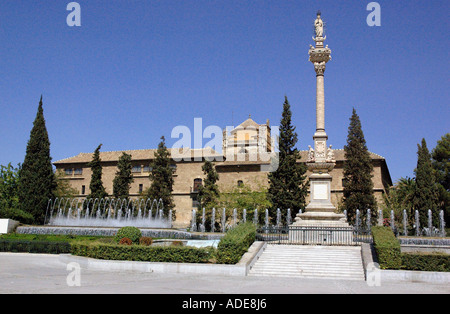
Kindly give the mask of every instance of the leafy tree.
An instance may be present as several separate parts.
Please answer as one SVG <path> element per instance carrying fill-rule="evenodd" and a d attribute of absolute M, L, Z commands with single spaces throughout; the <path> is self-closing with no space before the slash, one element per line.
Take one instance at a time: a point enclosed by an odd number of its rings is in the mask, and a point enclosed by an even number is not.
<path fill-rule="evenodd" d="M 102 168 L 100 154 L 100 150 L 103 144 L 101 144 L 95 149 L 92 160 L 88 165 L 91 169 L 92 175 L 91 173 L 90 190 L 90 194 L 86 197 L 89 199 L 99 199 L 99 200 L 108 196 L 108 194 L 105 189 L 103 185 L 102 178 Z"/>
<path fill-rule="evenodd" d="M 147 197 L 151 199 L 155 199 L 157 200 L 162 199 L 164 208 L 164 215 L 167 216 L 170 210 L 173 210 L 175 206 L 172 194 L 174 181 L 173 176 L 173 171 L 171 165 L 171 161 L 170 154 L 165 144 L 165 139 L 162 135 L 155 157 L 150 164 L 152 170 L 149 176 L 151 181 L 151 185 L 148 191 Z M 173 218 L 175 218 L 175 211 L 172 212 Z"/>
<path fill-rule="evenodd" d="M 268 177 L 269 181 L 268 198 L 272 205 L 269 210 L 272 219 L 276 218 L 276 211 L 279 207 L 284 215 L 290 207 L 293 218 L 299 209 L 305 210 L 306 202 L 306 198 L 308 191 L 308 184 L 306 181 L 306 164 L 297 162 L 301 158 L 299 153 L 295 146 L 298 139 L 297 134 L 291 120 L 292 115 L 289 102 L 286 96 L 283 106 L 282 118 L 280 124 L 279 150 L 278 159 L 279 163 L 276 171 L 269 173 Z M 287 217 L 281 217 L 284 219 Z"/>
<path fill-rule="evenodd" d="M 418 157 L 417 166 L 415 170 L 415 175 L 416 187 L 414 197 L 414 209 L 419 211 L 420 222 L 421 226 L 427 226 L 428 222 L 428 210 L 432 210 L 432 217 L 435 224 L 437 227 L 439 220 L 438 191 L 435 178 L 434 170 L 432 166 L 431 157 L 425 139 L 422 139 L 422 145 L 418 144 Z"/>
<path fill-rule="evenodd" d="M 362 129 L 360 119 L 354 108 L 348 130 L 347 145 L 344 146 L 345 155 L 344 170 L 343 208 L 347 210 L 348 221 L 354 224 L 356 216 L 356 209 L 363 210 L 371 209 L 372 217 L 371 221 L 375 223 L 377 204 L 374 196 L 372 176 L 373 168 L 372 161 L 366 143 Z"/>
<path fill-rule="evenodd" d="M 0 210 L 3 208 L 18 208 L 19 206 L 18 194 L 19 174 L 19 169 L 13 167 L 10 162 L 7 166 L 0 165 Z"/>
<path fill-rule="evenodd" d="M 265 215 L 265 209 L 269 209 L 272 205 L 268 197 L 268 189 L 260 185 L 256 190 L 251 189 L 249 185 L 243 184 L 231 189 L 220 193 L 219 204 L 219 208 L 227 208 L 227 217 L 231 217 L 232 211 L 236 208 L 239 214 L 242 215 L 244 209 L 246 209 L 247 215 L 247 221 L 253 221 L 255 209 L 258 209 L 259 222 L 262 223 Z"/>
<path fill-rule="evenodd" d="M 115 198 L 126 199 L 128 200 L 131 183 L 134 181 L 132 173 L 132 166 L 131 159 L 132 161 L 132 156 L 124 152 L 119 159 L 117 167 L 119 168 L 113 181 L 113 194 Z"/>
<path fill-rule="evenodd" d="M 440 206 L 444 209 L 445 213 L 445 221 L 450 222 L 450 133 L 447 133 L 438 141 L 437 146 L 433 149 L 432 154 L 432 164 L 435 171 L 436 176 L 436 180 L 438 184 L 439 194 L 439 200 Z"/>
<path fill-rule="evenodd" d="M 415 189 L 416 189 L 415 179 L 407 177 L 405 178 L 401 178 L 397 181 L 395 185 L 391 187 L 387 193 L 383 195 L 384 203 L 386 210 L 385 216 L 389 217 L 391 210 L 394 210 L 395 220 L 401 222 L 403 221 L 403 210 L 407 210 L 408 225 L 413 227 L 415 218 L 414 209 L 413 205 Z"/>
<path fill-rule="evenodd" d="M 69 181 L 64 179 L 65 178 L 65 174 L 63 170 L 59 169 L 60 170 L 57 170 L 55 174 L 57 183 L 57 187 L 54 191 L 55 200 L 57 197 L 58 199 L 65 198 L 72 198 L 76 197 L 79 193 L 79 191 L 78 191 L 70 185 Z"/>
<path fill-rule="evenodd" d="M 27 145 L 25 158 L 20 171 L 18 192 L 20 206 L 23 211 L 28 212 L 34 217 L 35 223 L 40 224 L 44 224 L 48 201 L 54 197 L 53 192 L 57 185 L 51 161 L 50 150 L 50 143 L 44 117 L 43 108 L 42 96 L 41 96 L 36 117 L 34 121 L 29 140 Z"/>

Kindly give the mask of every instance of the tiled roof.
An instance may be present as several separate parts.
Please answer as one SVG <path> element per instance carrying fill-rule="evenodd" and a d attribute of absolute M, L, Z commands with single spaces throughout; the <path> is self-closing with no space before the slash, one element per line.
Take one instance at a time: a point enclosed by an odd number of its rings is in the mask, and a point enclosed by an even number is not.
<path fill-rule="evenodd" d="M 143 149 L 141 150 L 132 150 L 118 151 L 100 152 L 100 157 L 103 162 L 111 162 L 118 161 L 123 152 L 131 155 L 133 160 L 147 160 L 154 159 L 155 153 L 158 149 Z M 63 164 L 84 163 L 91 162 L 93 153 L 81 153 L 75 156 L 67 158 L 54 162 L 55 165 Z M 197 156 L 212 157 L 219 157 L 223 155 L 209 148 L 207 149 L 189 149 L 185 156 L 191 156 L 192 159 Z M 242 161 L 236 157 L 233 159 L 218 163 L 221 165 L 243 164 L 264 164 L 270 162 L 263 160 L 256 160 L 252 159 L 247 155 Z M 334 149 L 336 162 L 345 160 L 345 151 L 342 149 Z M 300 151 L 301 161 L 307 161 L 308 150 L 305 150 Z M 385 158 L 377 154 L 370 152 L 371 158 L 374 160 L 384 160 Z M 168 149 L 170 153 L 173 149 Z"/>
<path fill-rule="evenodd" d="M 132 160 L 145 160 L 154 159 L 157 149 L 143 149 L 141 150 L 136 150 L 114 151 L 100 152 L 100 158 L 102 162 L 111 162 L 118 161 L 120 157 L 124 152 L 132 156 Z M 83 163 L 87 163 L 91 161 L 94 153 L 80 153 L 80 154 L 54 162 L 55 165 L 62 164 Z M 220 155 L 212 149 L 190 149 L 186 154 L 187 156 L 191 155 L 192 158 L 197 155 L 203 156 L 203 154 L 211 155 L 212 157 Z M 171 153 L 172 149 L 167 150 Z M 197 151 L 203 151 L 200 153 Z"/>

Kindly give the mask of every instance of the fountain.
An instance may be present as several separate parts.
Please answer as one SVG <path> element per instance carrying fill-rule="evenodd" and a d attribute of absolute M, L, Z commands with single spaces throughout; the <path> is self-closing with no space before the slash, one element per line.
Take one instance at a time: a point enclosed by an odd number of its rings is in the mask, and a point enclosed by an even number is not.
<path fill-rule="evenodd" d="M 265 225 L 266 231 L 269 227 L 269 212 L 267 208 L 265 211 Z"/>
<path fill-rule="evenodd" d="M 162 200 L 147 200 L 144 206 L 144 200 L 134 200 L 102 198 L 103 199 L 84 199 L 83 202 L 80 198 L 70 199 L 58 198 L 53 201 L 49 199 L 45 220 L 45 224 L 49 226 L 74 227 L 114 227 L 133 226 L 143 228 L 170 228 L 172 224 L 171 217 L 166 219 L 163 214 L 163 204 Z M 155 207 L 155 214 L 153 217 L 153 208 Z"/>
<path fill-rule="evenodd" d="M 211 230 L 210 232 L 214 233 L 215 231 L 215 221 L 216 209 L 214 208 L 212 209 L 211 224 Z"/>
<path fill-rule="evenodd" d="M 258 210 L 259 209 L 255 208 L 253 222 L 256 226 L 257 225 L 259 224 L 258 214 Z"/>
<path fill-rule="evenodd" d="M 432 217 L 432 212 L 430 208 L 428 211 L 428 229 L 426 233 L 427 233 L 427 236 L 433 236 L 433 232 Z"/>
<path fill-rule="evenodd" d="M 222 216 L 221 219 L 222 229 L 222 233 L 225 233 L 226 231 L 226 208 L 223 208 Z"/>
<path fill-rule="evenodd" d="M 391 216 L 390 214 L 391 220 L 391 222 L 390 223 L 392 231 L 395 233 L 395 219 L 394 212 L 395 211 L 391 210 Z"/>
<path fill-rule="evenodd" d="M 405 208 L 403 211 L 403 222 L 404 236 L 407 236 L 408 235 L 407 226 L 407 212 Z"/>
<path fill-rule="evenodd" d="M 276 219 L 276 226 L 279 227 L 281 226 L 281 212 L 279 208 L 277 208 Z"/>
<path fill-rule="evenodd" d="M 416 236 L 420 236 L 421 235 L 420 228 L 419 212 L 417 209 L 415 212 L 415 216 L 416 232 Z"/>
<path fill-rule="evenodd" d="M 202 211 L 202 222 L 200 226 L 200 232 L 205 232 L 206 230 L 205 231 L 206 227 L 206 223 L 205 208 L 203 208 Z"/>
<path fill-rule="evenodd" d="M 287 215 L 286 220 L 288 227 L 292 222 L 291 211 L 289 207 L 287 210 Z"/>
<path fill-rule="evenodd" d="M 194 232 L 198 231 L 197 230 L 196 217 L 196 210 L 194 209 L 193 208 L 192 213 L 191 226 L 191 230 L 189 231 Z"/>
<path fill-rule="evenodd" d="M 378 226 L 382 226 L 383 224 L 383 212 L 380 208 L 378 211 L 378 220 L 377 222 Z"/>
<path fill-rule="evenodd" d="M 444 212 L 445 211 L 441 210 L 439 215 L 440 219 L 440 235 L 441 237 L 445 237 L 446 235 L 445 227 Z"/>
<path fill-rule="evenodd" d="M 358 208 L 356 211 L 356 221 L 355 219 L 356 225 L 355 224 L 357 232 L 361 231 L 360 230 L 361 222 L 360 215 L 360 211 Z"/>

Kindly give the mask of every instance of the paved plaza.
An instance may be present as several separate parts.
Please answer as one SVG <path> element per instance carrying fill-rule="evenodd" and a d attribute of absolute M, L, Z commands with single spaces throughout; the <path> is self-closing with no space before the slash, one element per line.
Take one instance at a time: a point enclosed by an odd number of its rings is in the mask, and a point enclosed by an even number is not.
<path fill-rule="evenodd" d="M 14 293 L 73 294 L 89 293 L 102 294 L 118 294 L 134 293 L 157 294 L 298 294 L 327 294 L 331 293 L 346 294 L 362 293 L 366 294 L 379 293 L 388 294 L 405 293 L 450 294 L 450 286 L 443 284 L 404 283 L 396 282 L 383 282 L 377 287 L 369 287 L 365 281 L 285 278 L 261 277 L 242 277 L 210 276 L 129 272 L 109 272 L 80 269 L 80 286 L 69 286 L 67 280 L 73 273 L 72 269 L 67 270 L 67 264 L 60 261 L 59 256 L 54 255 L 17 253 L 0 253 L 0 294 Z"/>

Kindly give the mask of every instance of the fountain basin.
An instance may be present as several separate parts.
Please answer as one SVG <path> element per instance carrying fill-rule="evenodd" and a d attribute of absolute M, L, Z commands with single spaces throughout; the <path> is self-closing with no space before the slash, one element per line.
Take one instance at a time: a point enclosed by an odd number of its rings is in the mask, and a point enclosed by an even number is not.
<path fill-rule="evenodd" d="M 18 226 L 15 233 L 24 234 L 44 234 L 63 235 L 86 236 L 115 236 L 120 227 L 71 227 L 49 226 Z M 179 230 L 169 229 L 161 229 L 139 228 L 141 230 L 142 236 L 156 238 L 192 239 L 192 234 L 188 232 Z"/>

